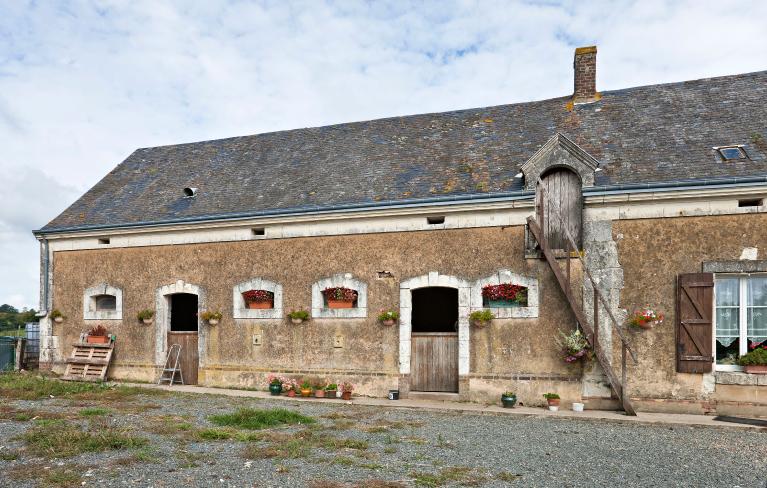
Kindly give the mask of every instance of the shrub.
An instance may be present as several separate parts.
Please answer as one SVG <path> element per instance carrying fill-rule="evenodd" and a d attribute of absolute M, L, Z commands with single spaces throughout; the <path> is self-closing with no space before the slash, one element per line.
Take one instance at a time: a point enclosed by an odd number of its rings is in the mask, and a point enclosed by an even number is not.
<path fill-rule="evenodd" d="M 309 312 L 305 310 L 292 310 L 291 312 L 286 315 L 290 319 L 299 319 L 305 321 L 309 319 Z"/>
<path fill-rule="evenodd" d="M 471 313 L 469 317 L 472 322 L 487 322 L 496 318 L 490 310 L 484 309 L 482 310 L 478 310 Z"/>
<path fill-rule="evenodd" d="M 759 347 L 753 348 L 753 350 L 743 356 L 739 358 L 739 364 L 743 366 L 748 366 L 767 365 L 767 345 Z"/>

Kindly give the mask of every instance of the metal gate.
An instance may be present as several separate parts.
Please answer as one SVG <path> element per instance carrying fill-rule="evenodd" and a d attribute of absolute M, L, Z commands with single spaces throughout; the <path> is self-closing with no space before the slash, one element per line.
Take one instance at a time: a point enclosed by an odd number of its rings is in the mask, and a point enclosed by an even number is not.
<path fill-rule="evenodd" d="M 40 344 L 39 337 L 39 323 L 26 323 L 26 340 L 24 358 L 24 369 L 37 369 L 39 365 Z"/>

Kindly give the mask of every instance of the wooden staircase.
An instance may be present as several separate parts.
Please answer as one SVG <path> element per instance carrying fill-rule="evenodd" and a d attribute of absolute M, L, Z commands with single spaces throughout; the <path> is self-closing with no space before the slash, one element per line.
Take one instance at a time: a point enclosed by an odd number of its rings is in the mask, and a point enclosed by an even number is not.
<path fill-rule="evenodd" d="M 627 415 L 635 416 L 636 412 L 626 392 L 627 376 L 627 352 L 636 364 L 637 356 L 629 344 L 625 335 L 582 257 L 578 246 L 564 225 L 560 226 L 566 235 L 566 248 L 563 252 L 556 253 L 547 245 L 545 233 L 545 218 L 543 204 L 536 203 L 536 210 L 537 219 L 531 216 L 527 220 L 529 229 L 539 245 L 541 250 L 569 304 L 580 326 L 584 332 L 598 361 L 610 383 L 612 390 L 620 401 Z M 621 364 L 620 377 L 616 374 L 606 353 L 599 345 L 599 321 L 600 303 L 607 313 L 608 318 L 621 342 Z M 582 305 L 576 299 L 572 291 L 571 268 L 572 259 L 578 259 L 582 266 L 584 278 L 590 282 L 594 295 L 593 299 L 594 311 L 593 323 L 588 320 Z M 562 257 L 565 264 L 564 271 L 556 257 Z M 544 191 L 542 183 L 539 178 L 539 190 Z M 545 200 L 544 196 L 538 202 Z M 607 348 L 609 353 L 613 348 Z"/>

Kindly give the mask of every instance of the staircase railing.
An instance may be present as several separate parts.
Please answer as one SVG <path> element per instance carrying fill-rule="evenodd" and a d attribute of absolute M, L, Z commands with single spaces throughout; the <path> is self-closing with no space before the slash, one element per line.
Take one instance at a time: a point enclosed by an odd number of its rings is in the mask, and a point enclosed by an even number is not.
<path fill-rule="evenodd" d="M 539 178 L 537 179 L 540 198 L 536 195 L 536 219 L 529 217 L 528 224 L 568 301 L 596 356 L 616 395 L 620 400 L 627 415 L 637 415 L 626 392 L 627 376 L 627 353 L 637 364 L 637 355 L 630 345 L 626 336 L 614 315 L 582 255 L 579 248 L 567 227 L 558 209 L 555 205 L 550 206 L 565 237 L 565 254 L 566 270 L 564 275 L 555 255 L 548 244 L 545 231 L 546 227 L 545 202 L 548 201 L 543 181 Z M 600 304 L 604 307 L 609 321 L 621 342 L 621 374 L 619 380 L 612 368 L 612 363 L 599 344 L 599 326 Z M 576 301 L 572 293 L 571 260 L 575 257 L 580 261 L 583 271 L 593 290 L 593 328 L 586 318 L 583 306 Z"/>

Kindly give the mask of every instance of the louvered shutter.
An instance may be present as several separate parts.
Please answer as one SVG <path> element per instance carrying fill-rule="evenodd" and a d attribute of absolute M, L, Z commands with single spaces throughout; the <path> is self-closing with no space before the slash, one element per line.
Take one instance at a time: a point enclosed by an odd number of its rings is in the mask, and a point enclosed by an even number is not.
<path fill-rule="evenodd" d="M 712 351 L 713 345 L 713 291 L 714 287 L 713 274 L 708 273 L 679 274 L 677 281 L 677 322 L 676 326 L 677 366 L 677 371 L 683 373 L 711 373 L 714 359 Z"/>

